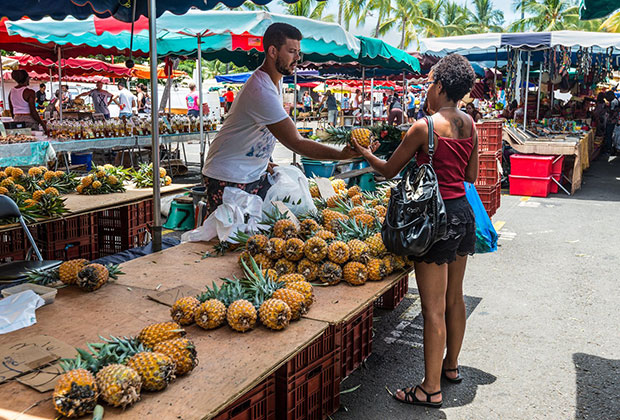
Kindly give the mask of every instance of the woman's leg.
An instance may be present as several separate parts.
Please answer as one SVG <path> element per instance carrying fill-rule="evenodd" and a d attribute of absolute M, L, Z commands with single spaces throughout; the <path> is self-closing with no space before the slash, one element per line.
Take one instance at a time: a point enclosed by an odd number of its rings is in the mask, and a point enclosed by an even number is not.
<path fill-rule="evenodd" d="M 463 295 L 463 289 L 462 285 L 466 267 L 467 259 L 467 255 L 463 256 L 457 256 L 456 260 L 448 265 L 448 277 L 446 299 L 446 319 L 447 341 L 447 352 L 443 369 L 456 369 L 458 366 L 458 358 L 461 348 L 464 336 L 466 324 L 466 310 Z M 446 372 L 447 377 L 456 378 L 458 373 L 455 371 Z"/>
<path fill-rule="evenodd" d="M 433 393 L 440 390 L 441 373 L 443 357 L 446 339 L 445 307 L 448 271 L 447 264 L 438 265 L 434 263 L 415 263 L 415 270 L 416 279 L 421 300 L 424 323 L 424 352 L 425 376 L 421 386 L 427 393 Z M 417 390 L 415 396 L 421 400 L 426 400 L 426 396 L 421 391 Z M 438 402 L 442 400 L 441 394 L 431 397 L 431 402 Z M 404 392 L 400 390 L 396 393 L 397 398 L 404 399 Z"/>

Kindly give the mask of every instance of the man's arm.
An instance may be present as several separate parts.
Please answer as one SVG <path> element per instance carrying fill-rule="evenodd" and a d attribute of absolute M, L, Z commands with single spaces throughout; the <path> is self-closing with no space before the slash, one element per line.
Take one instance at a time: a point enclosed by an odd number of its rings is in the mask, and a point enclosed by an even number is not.
<path fill-rule="evenodd" d="M 304 138 L 300 135 L 291 119 L 287 117 L 278 123 L 266 125 L 270 132 L 286 147 L 294 152 L 306 157 L 319 160 L 344 160 L 361 156 L 360 154 L 347 145 L 341 150 Z"/>

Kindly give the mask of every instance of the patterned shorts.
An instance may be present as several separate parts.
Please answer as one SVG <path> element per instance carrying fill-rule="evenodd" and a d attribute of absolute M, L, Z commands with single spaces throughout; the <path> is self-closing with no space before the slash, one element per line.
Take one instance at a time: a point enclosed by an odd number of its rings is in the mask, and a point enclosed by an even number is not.
<path fill-rule="evenodd" d="M 263 199 L 271 185 L 268 179 L 267 172 L 261 176 L 261 178 L 254 182 L 246 184 L 223 181 L 208 177 L 204 177 L 206 189 L 206 196 L 204 200 L 207 204 L 207 215 L 211 214 L 222 202 L 224 187 L 235 187 L 252 194 L 258 195 Z"/>

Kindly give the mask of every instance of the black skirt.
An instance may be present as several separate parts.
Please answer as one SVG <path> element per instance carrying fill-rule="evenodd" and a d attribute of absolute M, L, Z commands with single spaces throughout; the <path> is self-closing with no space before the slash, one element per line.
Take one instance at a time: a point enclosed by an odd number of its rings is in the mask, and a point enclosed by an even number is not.
<path fill-rule="evenodd" d="M 448 224 L 446 233 L 442 239 L 435 243 L 427 253 L 418 257 L 411 257 L 415 262 L 434 263 L 438 265 L 447 264 L 454 262 L 457 256 L 473 255 L 475 252 L 476 236 L 475 217 L 474 213 L 466 197 L 465 196 L 458 198 L 444 201 L 446 209 Z"/>

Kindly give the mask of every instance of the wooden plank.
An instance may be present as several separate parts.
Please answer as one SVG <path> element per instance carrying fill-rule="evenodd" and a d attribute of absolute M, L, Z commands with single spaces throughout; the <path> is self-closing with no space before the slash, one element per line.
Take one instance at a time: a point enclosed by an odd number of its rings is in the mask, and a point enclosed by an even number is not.
<path fill-rule="evenodd" d="M 208 332 L 195 326 L 187 327 L 188 335 L 195 343 L 200 363 L 192 373 L 175 381 L 162 393 L 142 393 L 142 401 L 124 411 L 106 407 L 106 418 L 139 419 L 150 418 L 156 414 L 161 418 L 201 419 L 214 417 L 217 413 L 258 384 L 321 334 L 328 327 L 327 323 L 303 318 L 282 332 L 274 332 L 262 327 L 245 334 L 236 333 L 226 327 Z M 61 289 L 54 304 L 45 306 L 37 311 L 37 324 L 30 327 L 0 337 L 0 345 L 39 334 L 46 334 L 83 348 L 88 341 L 98 341 L 98 335 L 134 335 L 143 327 L 149 323 L 169 320 L 169 308 L 146 298 L 147 289 L 110 284 L 93 293 L 87 294 L 74 288 Z M 52 419 L 56 417 L 51 401 L 44 401 L 39 405 L 32 407 L 36 402 L 48 399 L 52 393 L 40 393 L 16 382 L 11 382 L 0 386 L 0 417 L 11 418 L 25 410 L 31 418 Z M 196 398 L 199 394 L 209 398 Z"/>
<path fill-rule="evenodd" d="M 367 173 L 375 172 L 373 168 L 369 166 L 370 167 L 367 167 L 350 171 L 338 174 L 333 177 L 336 179 L 341 179 L 357 177 Z"/>

